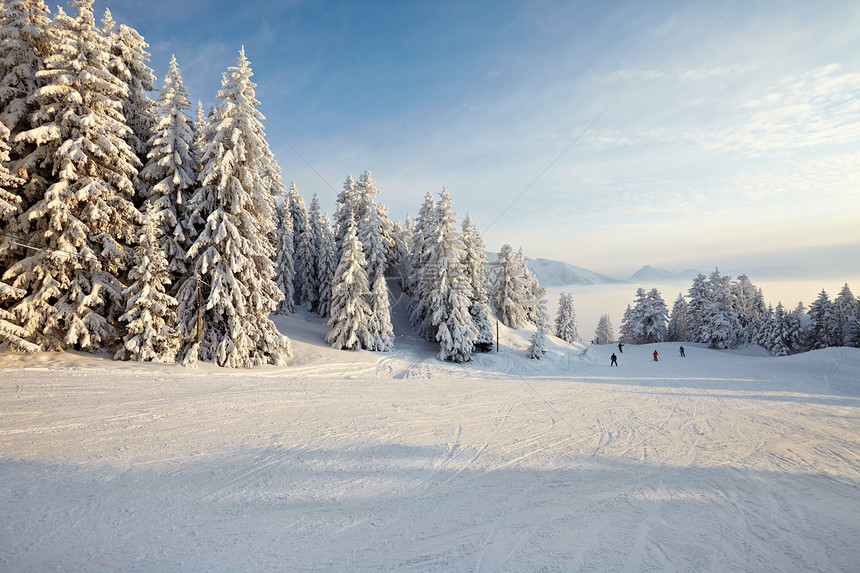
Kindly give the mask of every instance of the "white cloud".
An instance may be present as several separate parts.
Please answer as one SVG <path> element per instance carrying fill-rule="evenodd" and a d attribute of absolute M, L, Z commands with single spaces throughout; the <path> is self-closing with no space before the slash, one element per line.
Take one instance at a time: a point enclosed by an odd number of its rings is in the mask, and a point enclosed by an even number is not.
<path fill-rule="evenodd" d="M 834 64 L 813 69 L 798 77 L 786 77 L 777 88 L 769 91 L 766 95 L 744 101 L 738 108 L 754 111 L 743 124 L 729 127 L 702 137 L 701 141 L 707 147 L 724 150 L 741 150 L 756 154 L 772 151 L 813 147 L 823 145 L 834 146 L 860 142 L 860 73 L 841 73 L 841 66 Z"/>

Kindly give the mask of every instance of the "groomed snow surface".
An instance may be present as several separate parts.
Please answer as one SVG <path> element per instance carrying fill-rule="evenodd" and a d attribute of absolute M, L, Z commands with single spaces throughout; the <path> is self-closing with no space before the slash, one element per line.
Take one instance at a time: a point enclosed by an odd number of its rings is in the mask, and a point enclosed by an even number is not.
<path fill-rule="evenodd" d="M 247 370 L 115 362 L 106 357 L 72 353 L 0 354 L 0 569 L 4 571 L 519 571 L 810 571 L 857 570 L 860 559 L 860 349 L 836 348 L 783 358 L 772 358 L 756 348 L 720 352 L 689 343 L 686 358 L 679 357 L 677 344 L 625 346 L 617 368 L 608 366 L 614 346 L 570 346 L 552 337 L 549 352 L 540 362 L 524 357 L 531 332 L 502 329 L 501 352 L 481 355 L 466 365 L 439 362 L 435 345 L 399 336 L 395 353 L 335 351 L 322 344 L 327 326 L 296 316 L 275 318 L 280 329 L 292 338 L 295 354 L 290 367 Z"/>

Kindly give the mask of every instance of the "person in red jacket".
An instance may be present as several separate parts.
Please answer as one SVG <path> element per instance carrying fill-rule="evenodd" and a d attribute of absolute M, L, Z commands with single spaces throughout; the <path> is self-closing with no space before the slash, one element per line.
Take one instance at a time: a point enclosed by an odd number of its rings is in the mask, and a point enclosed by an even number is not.
<path fill-rule="evenodd" d="M 653 353 L 654 361 L 658 361 L 658 353 L 655 349 Z"/>

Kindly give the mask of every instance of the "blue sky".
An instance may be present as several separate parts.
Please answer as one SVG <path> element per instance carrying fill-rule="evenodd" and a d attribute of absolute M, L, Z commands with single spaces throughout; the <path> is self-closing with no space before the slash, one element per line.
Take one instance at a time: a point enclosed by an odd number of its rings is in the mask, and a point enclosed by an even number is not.
<path fill-rule="evenodd" d="M 492 251 L 507 242 L 533 257 L 554 258 L 623 278 L 646 263 L 671 269 L 799 264 L 822 274 L 860 268 L 860 135 L 860 2 L 710 2 L 440 1 L 436 2 L 300 1 L 107 0 L 95 2 L 97 14 L 109 6 L 116 20 L 133 26 L 147 38 L 160 88 L 171 55 L 175 53 L 192 98 L 211 105 L 225 68 L 234 64 L 243 44 L 254 70 L 269 140 L 288 182 L 294 178 L 303 195 L 319 194 L 323 208 L 330 211 L 345 177 L 370 169 L 394 218 L 417 212 L 425 193 L 449 188 L 460 216 L 470 210 Z"/>

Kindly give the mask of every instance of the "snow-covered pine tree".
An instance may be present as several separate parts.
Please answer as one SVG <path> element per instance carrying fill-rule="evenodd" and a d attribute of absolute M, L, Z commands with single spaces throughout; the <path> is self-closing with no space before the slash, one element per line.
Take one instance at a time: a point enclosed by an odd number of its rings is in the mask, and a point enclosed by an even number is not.
<path fill-rule="evenodd" d="M 547 351 L 546 328 L 546 324 L 543 316 L 540 316 L 536 325 L 536 330 L 531 337 L 528 352 L 528 357 L 532 359 L 541 359 Z"/>
<path fill-rule="evenodd" d="M 31 129 L 19 133 L 15 140 L 29 147 L 30 153 L 16 164 L 27 173 L 27 192 L 34 199 L 21 217 L 23 242 L 40 246 L 13 264 L 4 275 L 6 281 L 28 293 L 12 310 L 20 319 L 29 340 L 45 348 L 73 347 L 91 351 L 115 334 L 113 323 L 124 310 L 121 279 L 131 254 L 130 244 L 135 240 L 135 225 L 142 217 L 132 203 L 133 184 L 140 162 L 125 140 L 130 131 L 122 114 L 122 103 L 129 86 L 111 73 L 109 46 L 95 25 L 90 0 L 78 0 L 70 4 L 79 10 L 74 19 L 59 9 L 49 31 L 52 52 L 44 58 L 44 69 L 35 72 L 40 86 L 27 101 L 35 110 L 30 117 Z"/>
<path fill-rule="evenodd" d="M 836 315 L 833 306 L 826 291 L 822 289 L 817 298 L 810 306 L 808 313 L 809 319 L 804 335 L 806 348 L 812 350 L 841 345 L 841 333 Z"/>
<path fill-rule="evenodd" d="M 174 278 L 171 282 L 176 282 L 187 273 L 186 255 L 190 244 L 184 223 L 186 207 L 197 178 L 196 166 L 197 162 L 193 151 L 194 137 L 193 124 L 189 115 L 190 105 L 179 68 L 174 55 L 169 64 L 169 69 L 154 112 L 155 119 L 154 132 L 148 143 L 151 150 L 147 157 L 147 161 L 140 173 L 142 184 L 140 188 L 148 203 L 156 208 L 155 218 L 159 225 L 161 238 L 161 245 Z"/>
<path fill-rule="evenodd" d="M 302 278 L 297 287 L 297 292 L 300 303 L 306 306 L 309 311 L 314 308 L 319 287 L 317 280 L 317 253 L 315 247 L 315 235 L 308 216 L 305 220 L 304 226 L 297 230 L 299 238 L 295 254 L 296 276 Z"/>
<path fill-rule="evenodd" d="M 689 313 L 688 305 L 683 295 L 680 292 L 673 305 L 667 328 L 667 341 L 679 342 L 690 341 L 690 336 Z"/>
<path fill-rule="evenodd" d="M 758 289 L 752 284 L 749 278 L 746 274 L 742 274 L 734 281 L 730 282 L 729 287 L 732 293 L 735 307 L 740 325 L 741 331 L 740 343 L 751 343 L 755 342 L 756 324 L 756 294 Z"/>
<path fill-rule="evenodd" d="M 507 326 L 513 328 L 520 328 L 529 322 L 528 310 L 533 303 L 533 294 L 530 289 L 533 284 L 531 273 L 526 273 L 525 263 L 521 252 L 514 252 L 510 245 L 504 244 L 498 254 L 497 259 L 491 267 L 491 279 L 489 293 L 490 302 L 500 321 Z"/>
<path fill-rule="evenodd" d="M 603 314 L 599 320 L 595 333 L 595 341 L 601 344 L 608 344 L 615 341 L 614 331 L 609 314 Z"/>
<path fill-rule="evenodd" d="M 427 264 L 427 244 L 435 224 L 434 219 L 436 212 L 436 203 L 431 193 L 428 192 L 419 211 L 415 226 L 409 263 L 410 273 L 407 278 L 406 285 L 406 292 L 411 296 L 410 309 L 410 322 L 422 338 L 432 338 L 432 331 L 429 322 L 429 287 L 437 281 L 436 269 L 431 269 Z"/>
<path fill-rule="evenodd" d="M 304 199 L 297 189 L 296 182 L 293 180 L 290 185 L 287 195 L 286 203 L 292 220 L 293 236 L 293 256 L 295 272 L 294 279 L 294 284 L 295 302 L 302 305 L 306 302 L 302 294 L 302 286 L 305 281 L 304 275 L 302 273 L 308 264 L 307 261 L 303 261 L 299 253 L 303 230 L 308 226 L 307 210 L 305 204 Z"/>
<path fill-rule="evenodd" d="M 620 340 L 628 343 L 636 340 L 635 333 L 636 325 L 633 320 L 633 310 L 630 304 L 628 304 L 622 316 L 622 318 L 619 335 Z"/>
<path fill-rule="evenodd" d="M 546 325 L 549 321 L 549 317 L 546 308 L 547 301 L 546 296 L 547 291 L 540 283 L 537 277 L 528 266 L 520 248 L 517 255 L 522 261 L 523 272 L 527 285 L 527 301 L 525 309 L 526 319 L 531 323 L 536 324 L 541 321 Z"/>
<path fill-rule="evenodd" d="M 294 274 L 295 276 L 293 253 L 293 236 L 292 219 L 290 215 L 288 205 L 282 203 L 277 207 L 278 226 L 275 250 L 275 282 L 285 298 L 280 301 L 276 310 L 277 314 L 288 314 L 295 312 Z"/>
<path fill-rule="evenodd" d="M 702 322 L 702 339 L 711 348 L 735 348 L 744 340 L 743 332 L 738 313 L 734 294 L 731 287 L 731 277 L 721 275 L 718 268 L 708 277 L 707 286 L 707 301 L 701 316 Z"/>
<path fill-rule="evenodd" d="M 322 240 L 321 218 L 318 196 L 314 193 L 306 217 L 306 225 L 301 229 L 295 257 L 297 265 L 297 274 L 303 278 L 298 286 L 300 299 L 309 311 L 313 310 L 317 305 L 320 288 L 318 270 L 320 244 Z"/>
<path fill-rule="evenodd" d="M 703 319 L 708 302 L 709 293 L 707 277 L 700 272 L 693 280 L 687 296 L 689 300 L 688 305 L 688 309 L 690 336 L 689 341 L 694 342 L 706 342 L 702 331 L 703 325 Z"/>
<path fill-rule="evenodd" d="M 371 309 L 366 297 L 370 294 L 366 272 L 363 250 L 356 234 L 356 223 L 350 222 L 343 240 L 341 256 L 334 276 L 329 324 L 331 329 L 326 338 L 326 342 L 336 349 L 371 349 L 375 339 L 370 331 Z"/>
<path fill-rule="evenodd" d="M 857 315 L 858 302 L 851 291 L 848 284 L 846 282 L 833 302 L 833 307 L 838 328 L 838 330 L 841 335 L 840 345 L 845 346 L 856 346 L 860 332 L 860 322 Z"/>
<path fill-rule="evenodd" d="M 283 296 L 274 280 L 273 247 L 269 238 L 273 232 L 274 219 L 271 182 L 266 175 L 272 161 L 255 95 L 251 68 L 242 48 L 235 66 L 229 67 L 216 96 L 218 102 L 204 131 L 202 152 L 203 166 L 198 177 L 200 185 L 189 203 L 205 217 L 205 225 L 189 251 L 192 274 L 179 290 L 179 312 L 183 320 L 182 334 L 187 337 L 195 332 L 198 288 L 203 302 L 203 325 L 199 345 L 188 342 L 182 352 L 185 356 L 197 349 L 200 359 L 231 367 L 247 367 L 269 363 L 283 365 L 291 354 L 290 340 L 279 333 L 269 316 Z"/>
<path fill-rule="evenodd" d="M 565 341 L 571 343 L 576 342 L 579 338 L 576 322 L 576 318 L 573 295 L 569 293 L 562 292 L 559 297 L 558 308 L 555 323 L 555 335 Z"/>
<path fill-rule="evenodd" d="M 649 291 L 646 296 L 646 304 L 642 318 L 642 328 L 644 332 L 646 341 L 650 343 L 656 343 L 666 341 L 667 337 L 668 310 L 664 300 L 657 289 L 655 288 Z"/>
<path fill-rule="evenodd" d="M 32 128 L 32 109 L 28 100 L 44 82 L 36 77 L 36 73 L 45 68 L 44 57 L 51 53 L 53 43 L 50 17 L 48 9 L 42 0 L 6 0 L 0 6 L 0 86 L 0 122 L 10 129 L 8 142 L 14 142 L 18 134 Z M 34 148 L 22 141 L 15 144 L 10 157 L 5 160 L 10 163 L 12 173 L 22 169 L 26 172 L 33 172 L 38 160 L 34 158 L 23 164 L 17 164 Z"/>
<path fill-rule="evenodd" d="M 26 291 L 11 286 L 3 282 L 0 275 L 0 343 L 5 343 L 17 350 L 31 352 L 39 350 L 38 345 L 31 343 L 24 339 L 27 333 L 17 322 L 15 315 L 5 309 L 7 305 L 25 296 Z M 0 122 L 0 225 L 0 229 L 6 229 L 12 226 L 8 224 L 20 212 L 21 197 L 9 190 L 23 184 L 24 180 L 14 176 L 6 168 L 9 147 L 7 142 L 10 131 Z"/>
<path fill-rule="evenodd" d="M 636 292 L 636 299 L 630 312 L 625 312 L 621 327 L 622 337 L 622 341 L 640 344 L 650 342 L 646 328 L 646 318 L 649 303 L 648 296 L 644 289 L 640 287 Z"/>
<path fill-rule="evenodd" d="M 478 333 L 474 343 L 475 351 L 486 352 L 492 350 L 495 339 L 493 332 L 493 325 L 489 308 L 487 291 L 488 275 L 486 260 L 486 247 L 480 233 L 469 212 L 462 224 L 462 237 L 464 248 L 464 264 L 472 293 L 469 312 L 472 318 L 472 322 Z"/>
<path fill-rule="evenodd" d="M 436 207 L 435 223 L 425 241 L 425 269 L 421 276 L 427 283 L 421 288 L 429 295 L 429 321 L 432 338 L 440 343 L 439 359 L 460 362 L 470 361 L 478 333 L 472 321 L 469 309 L 473 294 L 464 262 L 465 256 L 462 238 L 456 223 L 450 195 L 444 187 Z"/>
<path fill-rule="evenodd" d="M 405 251 L 401 259 L 398 270 L 400 279 L 400 285 L 401 289 L 405 294 L 409 295 L 411 286 L 410 282 L 412 273 L 411 265 L 411 261 L 415 239 L 415 222 L 409 213 L 407 213 L 402 228 L 402 241 Z"/>
<path fill-rule="evenodd" d="M 344 182 L 342 190 L 337 196 L 336 201 L 336 208 L 334 216 L 334 226 L 336 250 L 336 254 L 339 260 L 343 247 L 343 243 L 350 224 L 353 222 L 357 222 L 355 200 L 356 202 L 356 184 L 352 176 L 348 174 Z"/>
<path fill-rule="evenodd" d="M 24 184 L 25 180 L 10 173 L 7 167 L 10 148 L 8 142 L 10 130 L 0 122 L 0 221 L 5 234 L 12 225 L 14 220 L 20 212 L 23 204 L 22 197 L 13 190 Z"/>
<path fill-rule="evenodd" d="M 145 163 L 150 148 L 148 142 L 153 135 L 155 122 L 153 102 L 147 97 L 147 92 L 153 91 L 156 79 L 153 71 L 148 64 L 150 54 L 145 50 L 149 46 L 141 35 L 134 29 L 123 24 L 117 25 L 113 19 L 109 9 L 106 8 L 101 31 L 107 41 L 110 53 L 114 56 L 110 62 L 110 71 L 128 85 L 128 90 L 123 99 L 122 112 L 131 130 L 127 137 L 127 141 L 141 161 Z"/>
<path fill-rule="evenodd" d="M 177 321 L 176 312 L 177 300 L 167 293 L 165 288 L 171 281 L 171 275 L 164 252 L 161 248 L 159 218 L 161 211 L 151 203 L 145 215 L 140 237 L 135 252 L 134 265 L 129 274 L 130 284 L 123 293 L 127 301 L 126 311 L 119 320 L 127 325 L 123 347 L 114 355 L 117 360 L 147 361 L 169 363 L 174 362 L 179 345 L 179 336 L 175 326 Z"/>
<path fill-rule="evenodd" d="M 317 311 L 320 317 L 329 318 L 334 276 L 338 262 L 336 255 L 335 239 L 329 216 L 325 212 L 321 219 L 321 241 L 318 259 L 318 267 L 317 271 L 319 283 L 319 288 L 317 296 Z"/>
<path fill-rule="evenodd" d="M 382 352 L 393 351 L 395 346 L 395 337 L 390 318 L 390 304 L 387 287 L 386 280 L 383 274 L 379 272 L 374 282 L 371 295 L 370 313 L 370 329 L 373 339 L 371 350 Z"/>
<path fill-rule="evenodd" d="M 375 200 L 379 192 L 369 170 L 364 170 L 355 186 L 355 202 L 353 215 L 358 221 L 358 237 L 364 248 L 368 277 L 371 283 L 375 282 L 376 275 L 385 273 L 388 262 L 388 254 L 393 245 L 387 209 Z"/>
<path fill-rule="evenodd" d="M 751 309 L 751 318 L 747 327 L 746 340 L 751 343 L 764 345 L 769 335 L 769 326 L 773 311 L 768 306 L 764 298 L 763 292 L 761 288 L 757 288 L 754 297 Z"/>
<path fill-rule="evenodd" d="M 791 333 L 790 328 L 783 305 L 780 301 L 773 314 L 769 327 L 768 338 L 765 345 L 768 350 L 775 356 L 786 356 L 791 354 Z"/>
<path fill-rule="evenodd" d="M 401 289 L 402 287 L 402 280 L 406 275 L 405 268 L 409 255 L 409 242 L 411 233 L 411 229 L 404 224 L 398 221 L 391 221 L 391 234 L 392 244 L 388 254 L 388 274 L 398 276 L 401 280 Z M 407 213 L 407 222 L 409 217 Z"/>
<path fill-rule="evenodd" d="M 803 325 L 803 317 L 806 313 L 806 307 L 800 300 L 796 307 L 790 312 L 786 312 L 786 319 L 791 336 L 791 346 L 792 352 L 800 352 L 806 350 Z"/>
<path fill-rule="evenodd" d="M 203 111 L 202 103 L 198 100 L 197 109 L 193 126 L 192 158 L 194 162 L 194 171 L 199 181 L 199 174 L 204 162 L 203 158 L 204 138 L 209 117 Z M 181 212 L 180 221 L 184 228 L 188 244 L 193 244 L 205 224 L 204 219 L 192 203 L 189 196 L 189 200 L 185 202 L 184 207 Z M 198 184 L 196 180 L 191 191 L 190 196 L 195 195 Z"/>

